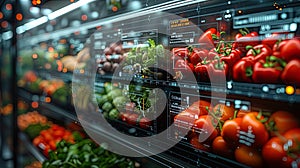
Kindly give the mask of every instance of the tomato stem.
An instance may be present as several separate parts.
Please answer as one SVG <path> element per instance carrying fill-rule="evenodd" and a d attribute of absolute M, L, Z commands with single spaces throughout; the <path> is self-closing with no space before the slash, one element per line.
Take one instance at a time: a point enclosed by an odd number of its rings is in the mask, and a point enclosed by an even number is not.
<path fill-rule="evenodd" d="M 263 116 L 263 112 L 261 110 L 256 117 L 256 119 L 260 121 L 261 123 L 265 123 L 268 119 L 268 118 Z"/>
<path fill-rule="evenodd" d="M 234 120 L 237 116 L 238 110 L 235 110 L 234 113 L 233 118 Z"/>

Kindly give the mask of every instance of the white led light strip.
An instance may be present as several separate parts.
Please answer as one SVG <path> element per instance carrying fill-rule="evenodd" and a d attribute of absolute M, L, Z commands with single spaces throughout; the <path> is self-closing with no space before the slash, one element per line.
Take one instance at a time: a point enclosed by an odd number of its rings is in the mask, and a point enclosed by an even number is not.
<path fill-rule="evenodd" d="M 75 3 L 71 3 L 73 4 L 64 7 L 49 14 L 48 17 L 49 20 L 52 20 L 67 13 L 76 9 L 91 2 L 96 1 L 94 0 L 81 0 Z"/>
<path fill-rule="evenodd" d="M 153 13 L 172 9 L 180 7 L 197 3 L 206 1 L 208 0 L 172 0 L 174 1 L 170 1 L 145 8 L 122 14 L 115 16 L 110 17 L 83 24 L 80 26 L 80 30 L 85 30 L 99 26 L 100 24 L 102 25 L 128 19 L 134 18 L 138 16 L 141 16 L 149 14 L 153 14 Z M 56 37 L 74 32 L 79 30 L 79 28 L 77 27 L 72 27 L 61 30 L 58 30 L 54 32 L 51 33 L 51 36 Z M 63 11 L 65 15 L 69 9 L 77 9 L 73 7 L 81 7 L 78 5 L 72 6 L 72 7 L 67 9 L 65 8 L 70 6 L 70 5 L 53 12 L 49 14 L 47 19 L 51 20 L 52 19 L 56 18 L 62 15 L 58 15 L 59 11 Z M 31 40 L 34 38 L 38 40 L 34 42 L 40 41 L 43 41 L 48 39 L 52 37 L 42 35 L 38 35 L 30 38 Z M 81 6 L 94 1 L 96 0 L 81 0 L 77 2 L 81 5 Z M 18 34 L 24 33 L 27 29 L 24 30 L 24 27 L 21 28 L 23 29 L 18 31 Z M 17 28 L 20 29 L 21 26 Z"/>
<path fill-rule="evenodd" d="M 74 3 L 71 4 L 55 11 L 51 13 L 46 16 L 44 16 L 29 22 L 21 26 L 17 27 L 17 34 L 21 34 L 28 30 L 29 30 L 45 23 L 49 21 L 47 20 L 52 20 L 56 18 L 74 10 L 78 8 L 91 2 L 96 1 L 94 0 L 79 0 L 78 2 Z"/>

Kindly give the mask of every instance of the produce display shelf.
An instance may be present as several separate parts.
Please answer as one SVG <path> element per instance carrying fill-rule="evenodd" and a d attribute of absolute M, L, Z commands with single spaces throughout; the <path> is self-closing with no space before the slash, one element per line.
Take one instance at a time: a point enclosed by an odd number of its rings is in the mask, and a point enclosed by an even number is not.
<path fill-rule="evenodd" d="M 72 73 L 70 72 L 62 73 L 64 72 L 54 71 L 48 71 L 44 69 L 42 69 L 35 72 L 38 72 L 38 75 L 41 77 L 45 79 L 49 79 L 49 78 L 51 79 L 56 78 L 61 79 L 66 82 L 68 82 L 72 81 Z"/>
<path fill-rule="evenodd" d="M 157 155 L 149 158 L 152 160 L 160 164 L 164 167 L 183 167 L 188 163 L 192 165 L 202 166 L 217 165 L 222 165 L 222 163 L 227 163 L 224 165 L 230 165 L 240 167 L 245 167 L 245 166 L 231 160 L 226 159 L 211 153 L 205 152 L 199 150 L 191 149 L 187 151 L 183 151 L 188 147 L 179 147 L 185 144 L 181 143 L 170 150 L 166 152 L 167 154 Z M 225 88 L 227 95 L 234 91 L 242 93 L 233 93 L 234 95 L 243 96 L 250 96 L 244 94 L 256 89 L 261 88 L 259 92 L 257 89 L 257 95 L 262 92 L 267 90 L 261 90 L 268 86 L 270 92 L 274 94 L 267 93 L 264 95 L 269 95 L 270 97 L 265 96 L 265 98 L 273 100 L 275 98 L 270 96 L 275 95 L 276 89 L 281 87 L 281 90 L 285 89 L 286 85 L 281 85 L 267 84 L 269 85 L 257 84 L 241 83 L 229 81 L 225 85 L 229 88 Z M 97 121 L 93 122 L 88 122 L 88 127 L 94 132 L 99 135 L 99 134 L 108 142 L 122 146 L 125 148 L 139 152 L 142 154 L 146 154 L 150 152 L 139 147 L 119 137 L 102 130 L 101 127 L 97 126 Z M 196 86 L 200 91 L 204 90 L 208 92 L 215 91 L 220 91 L 220 88 L 213 89 L 209 84 L 201 83 L 193 84 L 186 82 L 180 82 L 181 85 L 175 82 L 164 81 L 139 78 L 138 81 L 144 84 L 149 84 L 149 81 L 156 82 L 156 86 L 160 87 L 165 86 L 169 86 L 172 88 L 180 87 L 184 87 L 193 90 Z M 69 119 L 74 121 L 79 122 L 75 113 L 57 106 L 54 104 L 48 103 L 41 101 L 40 104 L 40 108 L 43 108 L 43 113 L 46 113 L 52 117 L 58 117 L 62 116 Z M 38 95 L 32 94 L 24 89 L 20 89 L 19 94 L 20 96 L 25 98 L 30 101 L 36 100 L 40 101 L 41 99 Z M 126 127 L 125 123 L 114 121 L 110 121 L 114 126 L 122 128 L 122 131 L 126 133 L 130 127 Z M 178 158 L 178 163 L 172 162 L 173 166 L 169 163 L 168 158 L 174 161 L 174 158 Z M 109 77 L 102 76 L 97 78 L 97 80 L 109 80 Z M 255 90 L 250 97 L 255 97 Z M 117 79 L 120 80 L 129 80 L 129 78 Z M 95 86 L 102 84 L 96 81 Z M 159 148 L 159 146 L 153 145 L 153 148 Z M 283 96 L 282 101 L 286 101 Z M 296 95 L 289 95 L 292 96 L 298 96 Z M 238 88 L 236 90 L 233 88 Z M 203 89 L 201 90 L 201 86 Z M 188 158 L 195 158 L 191 159 Z"/>
<path fill-rule="evenodd" d="M 38 148 L 34 146 L 25 133 L 21 132 L 19 132 L 19 135 L 20 139 L 24 145 L 37 160 L 42 163 L 48 159 L 40 152 Z"/>
<path fill-rule="evenodd" d="M 44 96 L 39 95 L 37 94 L 33 94 L 26 90 L 21 88 L 18 88 L 18 96 L 25 100 L 25 101 L 32 102 L 30 101 L 35 101 L 39 103 L 39 108 L 42 108 L 43 113 L 47 113 L 47 115 L 49 115 L 53 118 L 62 118 L 60 117 L 66 118 L 73 121 L 78 121 L 77 117 L 75 113 L 75 112 L 61 108 L 55 104 L 44 102 Z"/>
<path fill-rule="evenodd" d="M 154 162 L 154 163 L 159 164 L 159 167 L 166 168 L 171 168 L 176 167 L 180 168 L 189 167 L 193 168 L 194 166 L 185 162 L 183 162 L 180 160 L 174 160 L 172 155 L 164 153 L 162 153 L 155 155 L 154 156 L 152 152 L 145 149 L 141 146 L 129 142 L 125 139 L 121 139 L 123 138 L 114 135 L 109 132 L 103 131 L 99 126 L 98 128 L 97 123 L 89 122 L 88 126 L 89 127 L 85 129 L 91 129 L 89 130 L 98 134 L 102 134 L 101 135 L 102 140 L 109 142 L 109 144 L 120 147 L 121 145 L 123 148 L 123 150 L 127 150 L 126 149 L 134 151 L 141 154 L 142 155 L 150 155 L 147 158 Z M 158 149 L 161 147 L 154 145 L 148 143 L 150 142 L 142 142 L 144 141 L 140 142 L 149 145 L 154 148 Z"/>
<path fill-rule="evenodd" d="M 187 89 L 195 89 L 201 92 L 216 92 L 223 93 L 229 95 L 239 96 L 243 97 L 263 99 L 274 101 L 278 101 L 292 103 L 300 103 L 300 88 L 290 85 L 292 86 L 281 84 L 263 84 L 247 83 L 231 81 L 232 80 L 228 81 L 221 86 L 215 85 L 213 86 L 209 83 L 202 82 L 194 83 L 196 82 L 182 81 L 178 82 L 173 80 L 162 80 L 147 78 L 141 78 L 141 76 L 135 75 L 122 74 L 121 76 L 112 76 L 112 74 L 101 75 L 97 74 L 95 76 L 95 84 L 96 88 L 99 85 L 98 81 L 104 81 L 125 82 L 130 82 L 132 81 L 142 83 L 145 85 L 160 87 L 164 88 L 168 87 L 173 88 L 177 88 L 179 87 Z M 47 78 L 51 77 L 55 77 L 63 79 L 71 82 L 74 74 L 70 72 L 64 73 L 56 71 L 40 71 L 40 75 Z M 93 77 L 89 74 L 76 74 L 76 77 L 85 76 L 86 78 Z"/>
<path fill-rule="evenodd" d="M 145 150 L 133 144 L 131 144 L 125 140 L 117 136 L 114 136 L 102 130 L 97 124 L 100 124 L 95 121 L 95 123 L 91 123 L 85 124 L 89 127 L 86 129 L 90 129 L 97 134 L 102 136 L 106 141 L 111 143 L 120 145 L 126 148 L 133 150 L 142 154 L 145 153 L 149 153 L 149 151 L 145 151 Z M 80 122 L 75 114 L 54 105 L 48 103 L 42 102 L 40 102 L 40 108 L 42 109 L 42 113 L 49 117 L 57 119 L 67 118 L 68 119 L 76 122 Z M 149 157 L 154 163 L 158 164 L 162 167 L 168 167 L 170 168 L 175 166 L 176 167 L 183 167 L 184 163 L 177 162 L 169 163 L 167 162 L 170 162 L 171 156 L 163 155 L 158 155 Z M 22 89 L 19 89 L 18 93 L 20 97 L 27 100 L 28 101 L 32 101 L 33 97 L 37 96 L 38 95 L 34 95 L 27 91 Z M 116 125 L 120 126 L 120 122 L 115 122 L 115 126 Z M 23 132 L 21 136 L 26 137 L 26 136 Z M 32 144 L 28 139 L 28 143 L 32 146 Z M 32 152 L 36 153 L 39 151 L 33 151 Z M 148 133 L 144 132 L 148 135 L 149 135 L 149 131 Z M 126 128 L 130 129 L 129 127 Z M 123 126 L 125 125 L 124 123 Z"/>
<path fill-rule="evenodd" d="M 127 81 L 131 81 L 140 82 L 144 84 L 153 86 L 154 83 L 157 87 L 168 88 L 166 87 L 174 88 L 178 88 L 195 89 L 201 92 L 214 92 L 223 93 L 229 95 L 234 95 L 243 97 L 264 99 L 292 103 L 300 103 L 300 89 L 295 87 L 282 84 L 265 84 L 245 83 L 232 81 L 228 81 L 221 86 L 216 85 L 212 86 L 210 83 L 200 82 L 194 83 L 196 82 L 182 81 L 179 82 L 170 80 L 170 81 L 152 79 L 128 76 L 125 75 L 120 77 L 114 77 L 113 79 L 111 75 L 96 75 L 96 81 L 111 81 L 112 79 L 117 82 Z M 97 86 L 97 84 L 94 85 Z"/>

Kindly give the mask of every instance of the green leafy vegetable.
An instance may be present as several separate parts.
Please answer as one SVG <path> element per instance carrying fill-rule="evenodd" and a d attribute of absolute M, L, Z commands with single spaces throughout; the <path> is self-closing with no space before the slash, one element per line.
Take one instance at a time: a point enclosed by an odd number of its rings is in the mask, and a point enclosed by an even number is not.
<path fill-rule="evenodd" d="M 129 159 L 119 155 L 113 153 L 106 150 L 102 147 L 98 146 L 89 139 L 84 139 L 79 141 L 75 144 L 67 143 L 65 140 L 58 142 L 56 151 L 49 151 L 49 159 L 43 163 L 43 168 L 58 168 L 56 167 L 65 168 L 93 168 L 91 167 L 98 168 L 134 168 L 134 163 Z"/>

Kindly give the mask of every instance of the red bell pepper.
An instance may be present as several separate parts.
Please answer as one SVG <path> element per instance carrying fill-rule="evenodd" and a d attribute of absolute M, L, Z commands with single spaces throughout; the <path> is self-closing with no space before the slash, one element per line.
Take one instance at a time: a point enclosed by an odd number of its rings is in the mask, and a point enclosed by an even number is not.
<path fill-rule="evenodd" d="M 256 62 L 260 60 L 265 60 L 267 56 L 271 56 L 272 54 L 272 49 L 266 45 L 264 44 L 260 44 L 253 47 L 251 46 L 247 46 L 246 48 L 248 51 L 246 55 L 248 57 L 252 57 L 255 63 Z"/>
<path fill-rule="evenodd" d="M 202 58 L 203 60 L 206 56 L 207 58 L 208 52 L 208 50 L 204 49 L 200 49 L 194 48 L 192 53 L 191 53 L 189 57 L 189 61 L 194 65 L 195 65 L 202 61 Z"/>
<path fill-rule="evenodd" d="M 288 40 L 280 41 L 281 40 L 277 41 L 274 45 L 272 49 L 273 50 L 273 54 L 271 54 L 279 58 L 283 58 L 280 51 L 281 51 L 283 46 L 286 45 L 286 44 Z"/>
<path fill-rule="evenodd" d="M 273 32 L 271 36 L 266 38 L 262 40 L 262 44 L 268 45 L 270 48 L 274 48 L 273 47 L 278 41 L 282 41 L 282 39 L 285 39 L 285 35 L 288 33 L 284 32 Z"/>
<path fill-rule="evenodd" d="M 210 28 L 208 29 L 202 34 L 198 40 L 198 42 L 201 46 L 201 48 L 211 49 L 212 48 L 215 46 L 214 43 L 215 40 L 218 40 L 219 36 L 219 33 L 216 28 Z"/>
<path fill-rule="evenodd" d="M 225 42 L 223 37 L 222 36 L 226 33 L 224 32 L 220 32 L 219 41 L 216 46 L 215 48 L 210 49 L 210 51 L 208 53 L 208 59 L 211 60 L 215 59 L 216 56 L 220 57 L 221 56 L 227 56 L 231 53 L 232 49 L 232 43 L 226 42 Z"/>
<path fill-rule="evenodd" d="M 209 80 L 208 69 L 209 65 L 209 61 L 206 61 L 207 56 L 202 62 L 198 63 L 195 67 L 195 72 L 198 77 L 199 77 L 200 81 L 204 81 L 208 82 Z"/>
<path fill-rule="evenodd" d="M 215 57 L 217 58 L 211 62 L 208 67 L 209 75 L 210 79 L 213 79 L 213 81 L 219 80 L 223 80 L 225 76 L 225 80 L 229 75 L 228 65 L 221 61 L 219 57 Z"/>
<path fill-rule="evenodd" d="M 244 29 L 240 29 L 239 31 L 240 32 L 235 35 L 235 40 L 237 40 L 243 37 L 254 37 L 258 36 L 258 33 L 254 31 L 252 32 L 251 32 L 246 28 L 242 28 Z"/>
<path fill-rule="evenodd" d="M 177 57 L 183 58 L 183 59 L 187 58 L 190 53 L 189 48 L 185 47 L 186 48 L 174 48 L 172 49 L 173 59 Z"/>
<path fill-rule="evenodd" d="M 249 32 L 249 30 L 245 28 L 244 30 L 242 29 L 240 29 L 240 33 L 238 33 L 235 37 L 235 41 L 237 48 L 239 48 L 242 52 L 246 52 L 246 48 L 244 48 L 248 45 L 254 46 L 259 44 L 259 42 L 258 33 L 256 32 Z"/>
<path fill-rule="evenodd" d="M 232 49 L 232 43 L 226 42 L 224 40 L 220 40 L 215 49 L 216 52 L 220 54 L 227 55 L 225 56 L 229 55 Z"/>
<path fill-rule="evenodd" d="M 279 83 L 280 79 L 280 76 L 282 72 L 282 66 L 284 66 L 284 62 L 283 61 L 274 56 L 270 56 L 265 59 L 266 60 L 261 60 L 255 63 L 253 69 L 253 73 L 252 78 L 255 83 Z"/>
<path fill-rule="evenodd" d="M 300 59 L 294 59 L 290 61 L 289 61 L 287 65 L 285 67 L 282 73 L 281 78 L 282 80 L 285 84 L 294 85 L 298 87 L 300 87 L 300 74 L 299 76 L 300 68 Z"/>
<path fill-rule="evenodd" d="M 240 60 L 242 52 L 241 54 L 241 51 L 238 49 L 234 49 L 236 50 L 231 50 L 229 55 L 224 55 L 221 57 L 221 61 L 223 61 L 230 67 L 231 67 L 237 62 Z"/>
<path fill-rule="evenodd" d="M 194 70 L 194 65 L 193 65 L 186 60 L 180 59 L 178 60 L 177 60 L 175 64 L 174 69 L 174 70 L 178 71 L 176 70 L 183 72 L 193 72 Z"/>
<path fill-rule="evenodd" d="M 280 53 L 283 59 L 288 62 L 289 61 L 293 59 L 300 59 L 300 41 L 298 39 L 294 38 L 292 39 L 287 41 L 285 45 L 281 47 Z"/>
<path fill-rule="evenodd" d="M 216 48 L 211 49 L 208 53 L 208 55 L 207 59 L 210 60 L 214 60 L 215 58 L 220 56 L 220 55 L 216 50 Z"/>
<path fill-rule="evenodd" d="M 244 59 L 239 60 L 233 67 L 233 78 L 235 81 L 246 82 L 252 82 L 253 66 L 253 61 L 249 59 L 246 59 L 249 57 L 244 57 Z"/>

